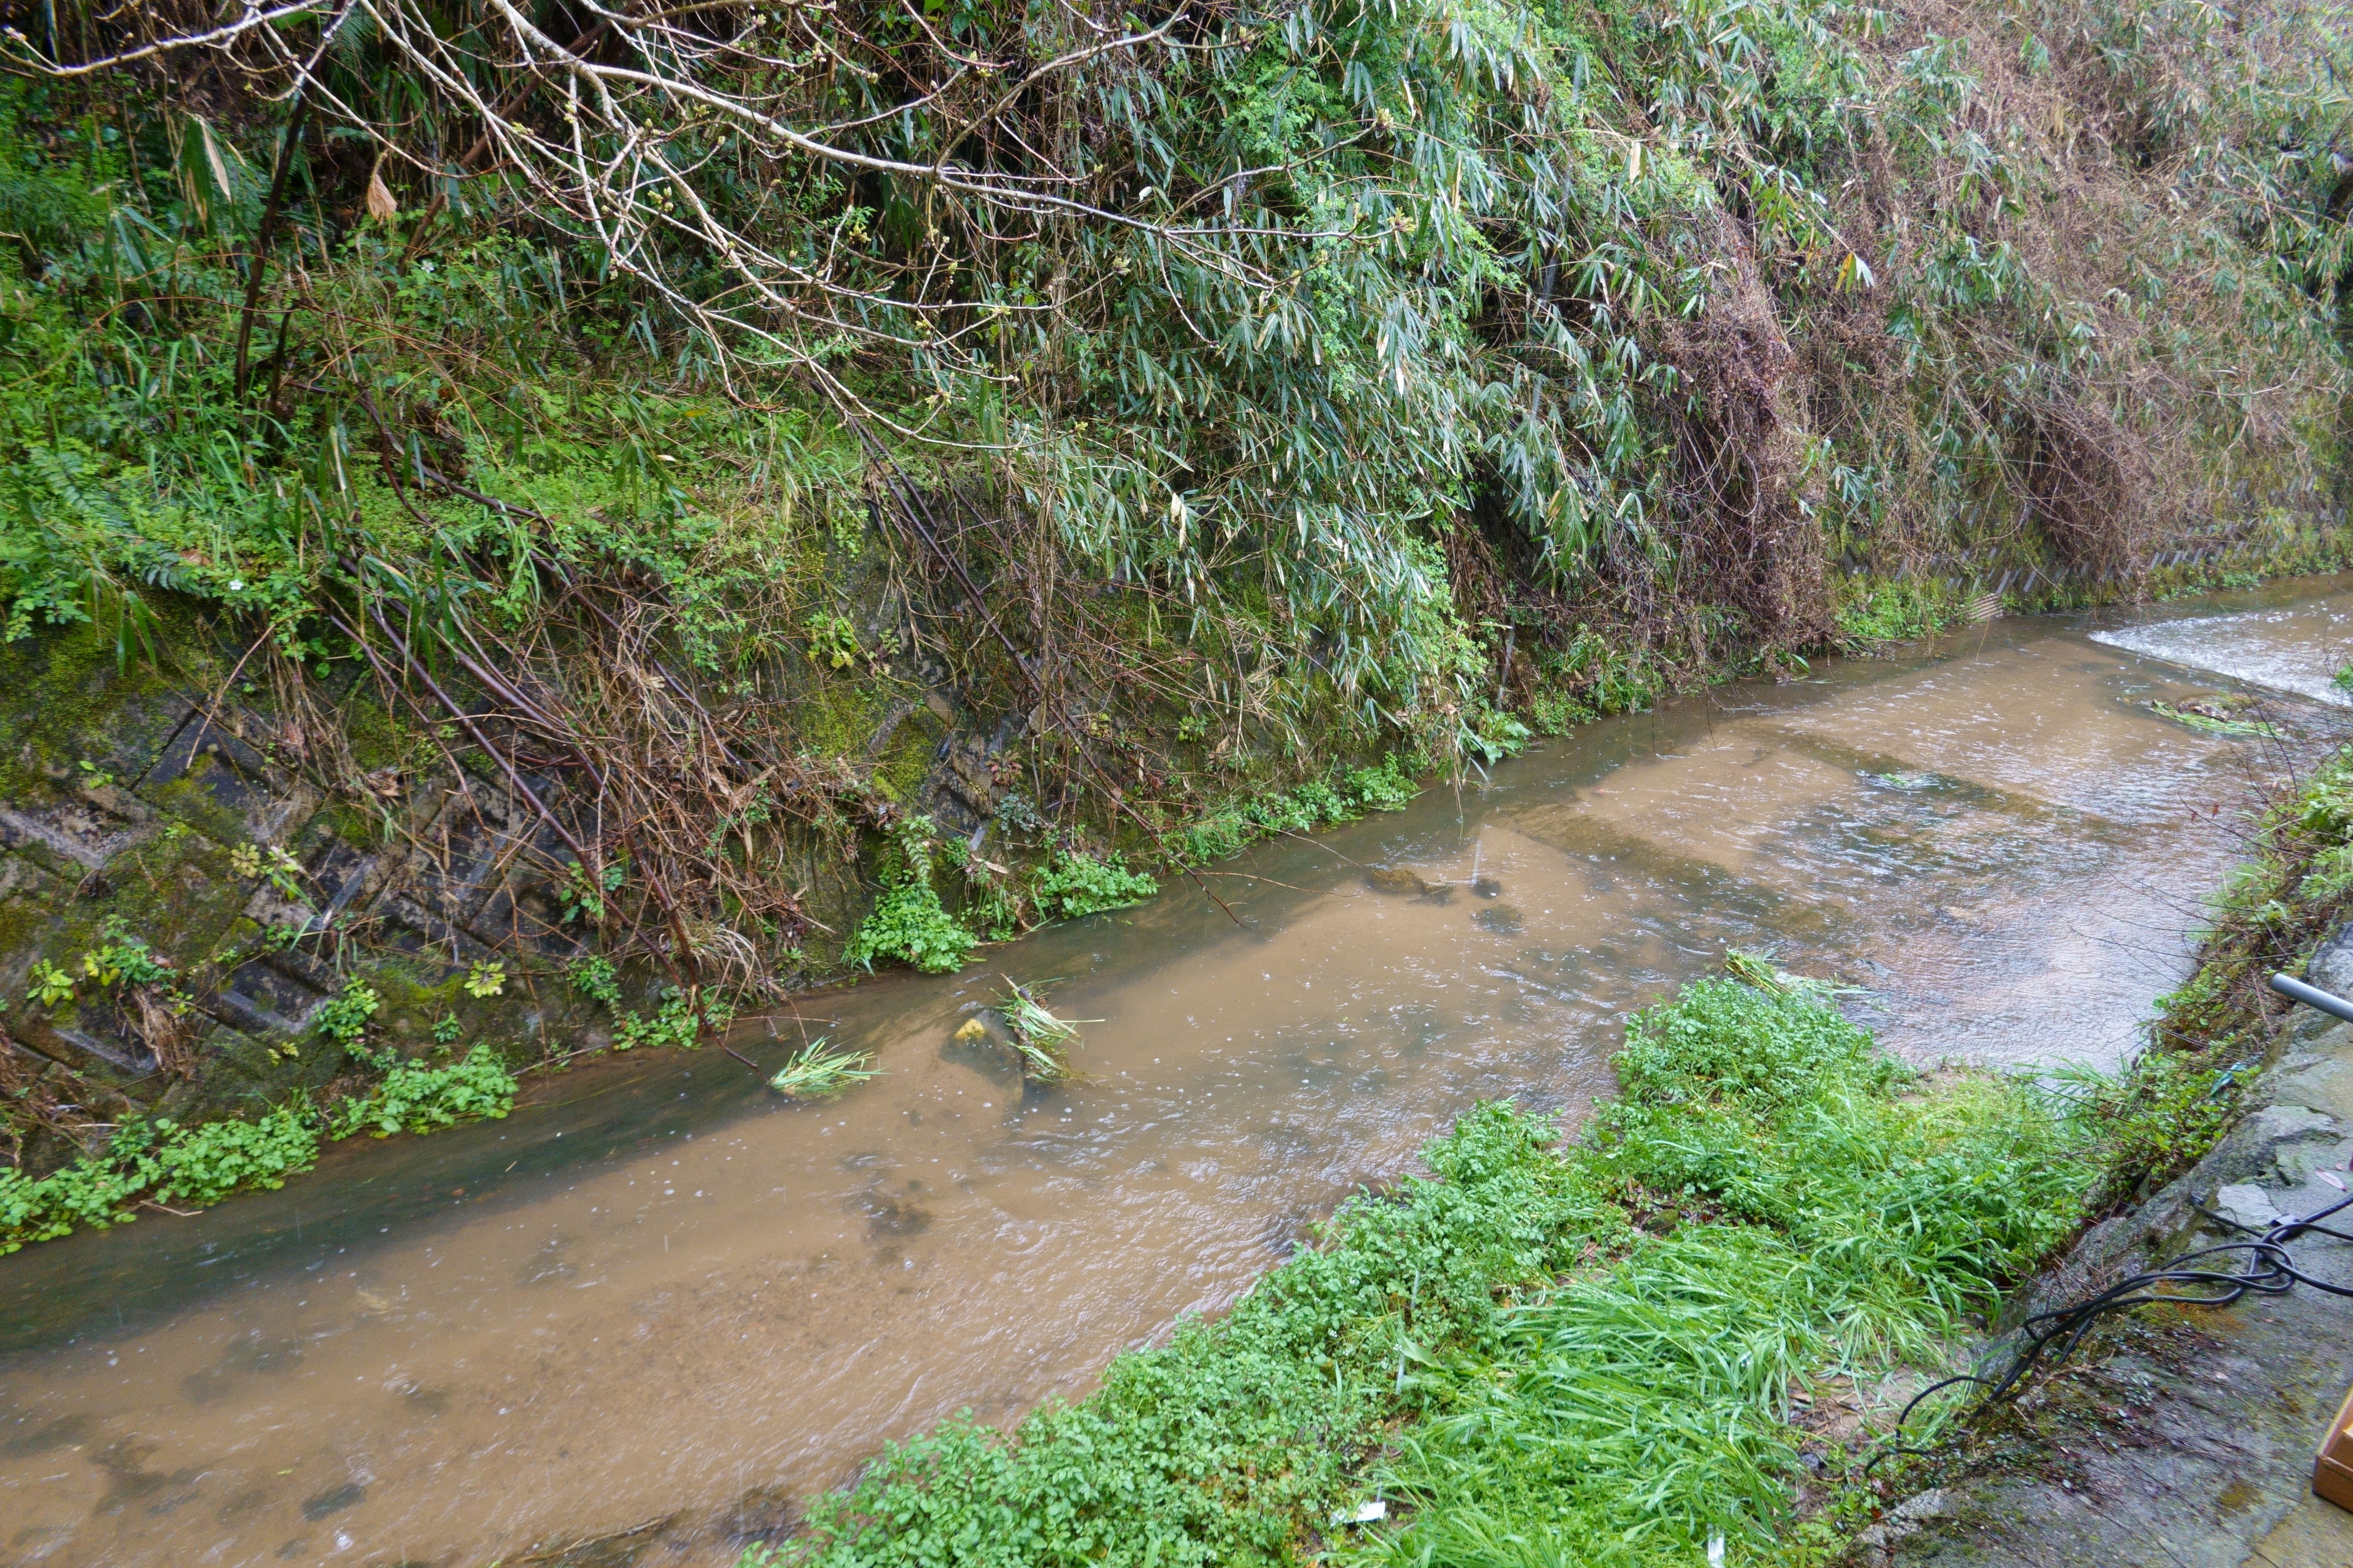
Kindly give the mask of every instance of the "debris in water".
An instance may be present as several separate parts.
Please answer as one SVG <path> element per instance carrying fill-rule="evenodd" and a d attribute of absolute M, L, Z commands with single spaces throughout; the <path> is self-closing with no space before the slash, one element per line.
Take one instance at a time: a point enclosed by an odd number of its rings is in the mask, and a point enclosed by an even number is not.
<path fill-rule="evenodd" d="M 1374 890 L 1395 895 L 1425 895 L 1430 890 L 1429 883 L 1414 871 L 1399 868 L 1371 868 L 1366 870 L 1366 880 Z"/>
<path fill-rule="evenodd" d="M 1799 995 L 1824 998 L 1834 995 L 1861 994 L 1862 988 L 1828 982 L 1793 973 L 1772 963 L 1770 955 L 1727 948 L 1725 967 L 1733 977 L 1756 989 L 1776 996 Z"/>
<path fill-rule="evenodd" d="M 952 1036 L 953 1040 L 961 1044 L 977 1044 L 985 1042 L 989 1037 L 985 1022 L 976 1016 L 966 1020 Z"/>
<path fill-rule="evenodd" d="M 871 1067 L 872 1052 L 828 1051 L 826 1036 L 818 1037 L 790 1059 L 770 1080 L 771 1087 L 795 1099 L 815 1099 L 840 1091 L 878 1075 L 879 1070 Z"/>
<path fill-rule="evenodd" d="M 1787 994 L 1794 988 L 1788 982 L 1793 978 L 1771 964 L 1769 958 L 1736 949 L 1728 949 L 1725 967 L 1733 977 L 1758 990 L 1776 995 Z"/>
<path fill-rule="evenodd" d="M 1935 788 L 1941 781 L 1937 774 L 1924 773 L 1868 773 L 1863 776 L 1883 787 L 1905 791 L 1915 791 Z"/>
<path fill-rule="evenodd" d="M 1524 925 L 1523 912 L 1515 906 L 1502 904 L 1475 911 L 1472 917 L 1473 923 L 1493 933 L 1502 935 L 1514 935 L 1520 932 Z"/>
<path fill-rule="evenodd" d="M 1475 876 L 1470 884 L 1471 889 L 1475 896 L 1484 899 L 1493 899 L 1501 895 L 1503 887 L 1499 880 L 1488 876 Z"/>
<path fill-rule="evenodd" d="M 2158 716 L 2206 732 L 2239 737 L 2281 738 L 2278 728 L 2263 720 L 2243 716 L 2257 704 L 2253 698 L 2232 694 L 2198 700 L 2179 705 L 2153 700 L 2146 706 Z"/>
<path fill-rule="evenodd" d="M 1067 1047 L 1079 1038 L 1076 1024 L 1103 1022 L 1099 1019 L 1065 1020 L 1055 1016 L 1042 1005 L 1037 987 L 1025 987 L 1005 976 L 1009 991 L 997 998 L 997 1008 L 1022 1063 L 1025 1073 L 1041 1082 L 1058 1081 L 1074 1076 L 1066 1058 Z"/>
<path fill-rule="evenodd" d="M 364 1484 L 353 1481 L 323 1490 L 303 1500 L 301 1506 L 305 1518 L 315 1521 L 364 1500 L 366 1489 Z"/>

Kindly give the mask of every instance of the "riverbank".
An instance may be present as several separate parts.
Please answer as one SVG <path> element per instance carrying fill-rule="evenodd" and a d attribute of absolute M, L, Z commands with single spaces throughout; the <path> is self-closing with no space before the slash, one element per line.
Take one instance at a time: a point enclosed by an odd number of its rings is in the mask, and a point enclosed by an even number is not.
<path fill-rule="evenodd" d="M 1858 1561 L 1903 1568 L 2005 1568 L 2048 1563 L 2331 1568 L 2353 1559 L 2353 1517 L 2309 1497 L 2312 1457 L 2353 1375 L 2347 1301 L 2301 1283 L 2284 1295 L 2254 1295 L 2223 1310 L 2146 1308 L 2097 1327 L 2069 1365 L 2014 1403 L 1957 1429 L 1905 1473 L 1908 1488 L 1927 1488 L 1865 1542 Z M 2219 895 L 2198 973 L 2167 1000 L 2156 1041 L 2117 1107 L 2126 1139 L 2162 1156 L 2132 1190 L 2107 1194 L 2108 1215 L 2011 1303 L 2007 1321 L 2083 1299 L 2126 1277 L 2339 1201 L 2353 1177 L 2353 1026 L 2284 1002 L 2266 988 L 2269 974 L 2283 970 L 2339 994 L 2353 994 L 2353 935 L 2344 924 L 2353 880 L 2353 753 L 2340 752 L 2283 789 L 2254 824 L 2251 858 Z M 2353 1286 L 2353 1244 L 2310 1233 L 2291 1243 L 2297 1269 L 2338 1286 Z M 2154 1137 L 2142 1119 L 2169 1106 L 2169 1128 Z"/>
<path fill-rule="evenodd" d="M 967 1420 L 887 1450 L 852 1489 L 815 1500 L 789 1545 L 751 1549 L 744 1563 L 1280 1563 L 1322 1554 L 1353 1562 L 1690 1563 L 1728 1542 L 1731 1562 L 1821 1562 L 1880 1502 L 1873 1432 L 1809 1414 L 1906 1373 L 1932 1376 L 1998 1309 L 2004 1290 L 2079 1224 L 2085 1198 L 2119 1174 L 2099 1123 L 2000 1075 L 1951 1070 L 1925 1079 L 1882 1054 L 1811 985 L 1747 964 L 1761 984 L 1704 980 L 1631 1020 L 1615 1065 L 1622 1089 L 1573 1141 L 1506 1102 L 1482 1106 L 1425 1152 L 1431 1175 L 1347 1203 L 1322 1230 L 1322 1244 L 1271 1273 L 1225 1316 L 1112 1363 L 1101 1392 L 998 1432 Z"/>
<path fill-rule="evenodd" d="M 722 1038 L 737 1000 L 776 1010 L 779 996 L 712 989 L 687 994 L 652 974 L 617 971 L 533 879 L 515 876 L 515 833 L 468 803 L 490 780 L 406 784 L 398 834 L 382 835 L 306 782 L 301 770 L 237 739 L 261 732 L 160 671 L 118 666 L 87 628 L 10 647 L 4 656 L 40 700 L 0 720 L 32 766 L 16 805 L 0 809 L 0 979 L 18 987 L 0 1031 L 0 1082 L 13 1160 L 0 1168 L 0 1248 L 275 1184 L 308 1167 L 322 1136 L 429 1130 L 506 1109 L 518 1080 L 606 1053 L 675 1051 Z M 1288 786 L 1262 785 L 1157 815 L 1166 830 L 1122 852 L 1038 830 L 988 841 L 940 835 L 932 816 L 908 816 L 885 840 L 873 877 L 836 865 L 833 885 L 866 963 L 954 972 L 1026 928 L 1134 905 L 1184 875 L 1219 909 L 1219 862 L 1271 837 L 1316 833 L 1398 809 L 1432 782 L 1428 760 L 1394 752 Z M 1643 679 L 1590 690 L 1581 723 L 1670 700 L 1677 679 L 1719 689 L 1734 667 L 1652 668 Z M 1906 591 L 1905 632 L 1936 631 L 1968 606 L 1926 584 Z M 919 805 L 963 787 L 953 746 L 912 798 Z M 1876 634 L 1855 646 L 1883 660 L 1914 647 Z"/>
<path fill-rule="evenodd" d="M 2284 1011 L 2261 981 L 2337 919 L 2353 880 L 2353 748 L 2292 783 L 2258 820 L 2252 858 L 2220 893 L 2197 973 L 2161 1003 L 2152 1045 L 2114 1079 L 2074 1077 L 2067 1093 L 1981 1072 L 1910 1073 L 1831 1008 L 1828 990 L 1747 960 L 1629 1021 L 1616 1097 L 1569 1142 L 1504 1104 L 1484 1106 L 1425 1154 L 1434 1178 L 1343 1205 L 1316 1250 L 1274 1270 L 1223 1319 L 1112 1363 L 1100 1394 L 998 1432 L 965 1421 L 890 1449 L 852 1489 L 817 1500 L 787 1544 L 750 1549 L 744 1564 L 934 1563 L 1009 1562 L 1692 1562 L 1934 1565 L 2172 1562 L 2333 1566 L 2353 1532 L 2305 1496 L 2312 1446 L 2353 1369 L 2337 1300 L 2310 1289 L 2219 1313 L 2153 1309 L 2101 1328 L 2077 1360 L 2015 1401 L 1953 1422 L 1953 1403 L 1893 1425 L 1912 1390 L 1993 1355 L 2000 1324 L 2088 1294 L 2137 1268 L 2338 1197 L 2353 1143 L 2353 1027 Z M 2319 948 L 2306 970 L 2317 984 L 2353 993 L 2353 937 Z M 2353 1283 L 2353 1246 L 2310 1237 L 2296 1250 L 2319 1277 Z M 2099 1221 L 2045 1274 L 2028 1273 L 2092 1220 Z"/>
<path fill-rule="evenodd" d="M 2353 1515 L 2310 1496 L 2313 1458 L 2353 1376 L 2348 1301 L 2302 1282 L 2283 1295 L 2253 1295 L 2227 1309 L 2147 1307 L 2097 1327 L 2062 1371 L 2040 1380 L 2017 1402 L 1980 1415 L 1899 1472 L 1883 1521 L 1862 1533 L 1851 1560 L 1861 1568 L 2038 1568 L 2044 1564 L 2247 1568 L 2337 1568 L 2353 1559 Z M 2100 1225 L 2021 1293 L 2006 1316 L 2054 1309 L 2200 1249 L 2255 1236 L 2283 1217 L 2314 1213 L 2343 1198 L 2353 1149 L 2353 1026 L 2308 1015 L 2282 1019 L 2263 1068 L 2244 1089 L 2235 1126 L 2196 1166 L 2134 1209 Z M 2353 1244 L 2310 1233 L 2289 1244 L 2298 1271 L 2337 1287 L 2353 1288 Z M 2316 964 L 2316 984 L 2353 984 L 2353 965 Z"/>

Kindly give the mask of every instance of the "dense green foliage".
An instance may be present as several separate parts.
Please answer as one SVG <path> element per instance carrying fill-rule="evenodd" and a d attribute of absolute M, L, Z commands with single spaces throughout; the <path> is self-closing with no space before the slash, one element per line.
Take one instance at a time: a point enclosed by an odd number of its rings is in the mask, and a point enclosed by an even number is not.
<path fill-rule="evenodd" d="M 308 1169 L 316 1158 L 317 1120 L 294 1108 L 280 1108 L 254 1121 L 220 1121 L 190 1129 L 165 1118 L 131 1122 L 118 1129 L 104 1150 L 37 1181 L 12 1168 L 0 1168 L 0 1253 L 13 1252 L 27 1242 L 53 1239 L 79 1228 L 101 1228 L 131 1219 L 141 1204 L 211 1204 L 242 1186 L 280 1187 L 287 1175 Z"/>
<path fill-rule="evenodd" d="M 438 1067 L 406 1062 L 392 1069 L 365 1094 L 338 1101 L 326 1116 L 328 1136 L 340 1139 L 364 1130 L 380 1138 L 403 1131 L 417 1134 L 477 1118 L 503 1119 L 511 1109 L 518 1085 L 494 1051 L 479 1044 L 463 1058 Z"/>
<path fill-rule="evenodd" d="M 1369 811 L 1398 811 L 1419 792 L 1413 780 L 1414 762 L 1392 752 L 1377 763 L 1349 770 L 1336 778 L 1314 779 L 1289 789 L 1249 793 L 1208 807 L 1164 843 L 1163 850 L 1181 865 L 1199 865 L 1229 857 L 1259 839 L 1283 833 L 1302 833 L 1357 819 Z"/>
<path fill-rule="evenodd" d="M 1771 1001 L 1731 981 L 1692 985 L 1674 1005 L 1635 1018 L 1618 1064 L 1625 1094 L 1598 1116 L 1588 1158 L 1613 1189 L 1704 1210 L 1709 1223 L 1679 1225 L 1607 1271 L 1571 1280 L 1515 1314 L 1501 1352 L 1432 1373 L 1431 1412 L 1379 1474 L 1387 1487 L 1419 1505 L 1415 1522 L 1375 1554 L 1399 1562 L 1631 1563 L 1681 1561 L 1716 1532 L 1760 1545 L 1786 1513 L 1798 1434 L 1783 1423 L 1792 1389 L 1829 1371 L 1943 1363 L 1946 1342 L 2074 1227 L 2088 1179 L 2077 1130 L 2020 1088 L 1984 1080 L 1944 1092 L 1900 1092 L 1908 1072 L 1873 1051 L 1867 1036 L 1808 999 Z"/>
<path fill-rule="evenodd" d="M 1323 0 L 1300 11 L 1217 5 L 1151 37 L 1108 47 L 1062 10 L 966 8 L 934 35 L 883 6 L 731 16 L 691 49 L 640 39 L 646 68 L 825 133 L 791 146 L 652 94 L 609 131 L 702 216 L 682 224 L 630 184 L 602 228 L 517 163 L 483 180 L 409 141 L 461 145 L 478 106 L 415 78 L 398 27 L 339 33 L 321 80 L 359 123 L 310 127 L 259 322 L 275 335 L 240 388 L 230 344 L 277 149 L 275 124 L 13 88 L 0 132 L 0 216 L 19 242 L 11 257 L 5 574 L 10 626 L 108 612 L 167 585 L 323 631 L 305 612 L 321 595 L 387 595 L 446 618 L 524 611 L 550 588 L 543 560 L 666 583 L 678 640 L 702 664 L 733 664 L 800 633 L 835 667 L 857 662 L 857 638 L 831 606 L 778 607 L 773 585 L 795 574 L 791 518 L 845 501 L 867 457 L 846 421 L 866 418 L 916 472 L 976 485 L 1090 574 L 1145 586 L 1216 650 L 1197 696 L 1303 718 L 1335 700 L 1430 725 L 1448 751 L 1477 738 L 1492 650 L 1458 615 L 1449 531 L 1476 515 L 1545 590 L 1670 595 L 1722 631 L 1766 638 L 1823 626 L 1825 559 L 1984 542 L 1992 519 L 2028 518 L 2015 562 L 2127 566 L 2190 509 L 2300 506 L 2316 475 L 2301 440 L 2331 438 L 2340 363 L 2330 338 L 2345 235 L 2334 188 L 2336 11 L 2059 0 L 1957 16 L 1773 0 L 1681 0 L 1664 9 Z M 517 123 L 565 124 L 560 74 L 480 79 Z M 1018 104 L 971 60 L 1060 58 Z M 1579 627 L 1535 624 L 1525 664 L 1559 663 Z M 406 198 L 381 222 L 357 214 L 361 167 Z M 337 136 L 399 146 L 391 164 L 343 155 Z M 244 61 L 256 91 L 285 84 L 269 51 Z M 128 43 L 111 13 L 79 36 Z"/>
<path fill-rule="evenodd" d="M 190 597 L 271 638 L 256 658 L 282 693 L 364 673 L 390 717 L 364 763 L 338 737 L 289 758 L 375 813 L 369 775 L 522 754 L 565 769 L 569 845 L 546 854 L 571 921 L 689 988 L 898 956 L 934 969 L 1069 902 L 955 864 L 897 876 L 862 934 L 800 909 L 808 839 L 849 858 L 894 828 L 929 757 L 871 742 L 927 694 L 955 693 L 962 723 L 1018 737 L 970 795 L 976 813 L 1043 819 L 1031 850 L 1196 854 L 1261 830 L 1242 810 L 1168 843 L 1198 813 L 1393 745 L 1452 768 L 1651 697 L 1692 672 L 1926 630 L 1987 579 L 2127 582 L 2189 547 L 2322 561 L 2346 374 L 2337 328 L 2347 231 L 2335 155 L 2344 26 L 2326 0 L 2272 0 L 2225 18 L 2196 0 L 2043 0 L 1954 12 L 1771 0 L 1673 0 L 1662 9 L 1534 0 L 1214 4 L 1146 23 L 1081 7 L 711 7 L 578 37 L 571 12 L 384 0 L 357 25 L 322 0 L 196 52 L 166 45 L 178 10 L 64 5 L 0 89 L 0 607 L 6 632 L 96 619 L 129 658 L 153 651 L 159 595 Z M 150 43 L 161 50 L 70 78 L 56 69 Z M 500 714 L 481 733 L 451 724 L 465 702 Z"/>
<path fill-rule="evenodd" d="M 979 938 L 946 910 L 929 879 L 909 875 L 885 884 L 874 909 L 863 921 L 843 953 L 844 962 L 870 967 L 877 958 L 899 959 L 925 973 L 952 973 L 960 968 Z"/>
<path fill-rule="evenodd" d="M 959 968 L 980 938 L 945 909 L 934 882 L 935 866 L 943 852 L 928 818 L 916 817 L 903 825 L 885 854 L 880 898 L 844 951 L 843 962 L 870 967 L 877 957 L 898 958 L 926 973 L 951 973 Z"/>
<path fill-rule="evenodd" d="M 888 1451 L 854 1487 L 812 1504 L 806 1540 L 745 1559 L 833 1564 L 1250 1563 L 1295 1560 L 1321 1542 L 1342 1558 L 1421 1563 L 1691 1563 L 1720 1532 L 1746 1558 L 1788 1510 L 1797 1434 L 1785 1424 L 1789 1392 L 1815 1377 L 1906 1362 L 1940 1365 L 1947 1339 L 2073 1226 L 2088 1181 L 2078 1127 L 2021 1085 L 1977 1077 L 1926 1089 L 1810 995 L 1777 996 L 1718 980 L 1634 1018 L 1618 1065 L 1626 1089 L 1577 1142 L 1556 1147 L 1549 1122 L 1504 1103 L 1481 1106 L 1425 1152 L 1431 1175 L 1344 1205 L 1320 1247 L 1275 1269 L 1219 1321 L 1185 1324 L 1167 1346 L 1120 1356 L 1089 1400 L 1039 1411 L 1006 1434 L 963 1420 Z M 1358 1535 L 1335 1527 L 1333 1514 L 1375 1490 L 1405 1510 Z"/>
<path fill-rule="evenodd" d="M 252 1122 L 226 1120 L 185 1129 L 166 1119 L 132 1122 L 117 1130 L 104 1149 L 37 1181 L 14 1169 L 0 1169 L 0 1252 L 14 1251 L 26 1242 L 54 1239 L 79 1228 L 101 1228 L 133 1218 L 138 1205 L 182 1201 L 206 1205 L 242 1186 L 279 1187 L 288 1174 L 308 1169 L 315 1159 L 318 1142 L 316 1119 L 295 1108 L 280 1108 Z"/>

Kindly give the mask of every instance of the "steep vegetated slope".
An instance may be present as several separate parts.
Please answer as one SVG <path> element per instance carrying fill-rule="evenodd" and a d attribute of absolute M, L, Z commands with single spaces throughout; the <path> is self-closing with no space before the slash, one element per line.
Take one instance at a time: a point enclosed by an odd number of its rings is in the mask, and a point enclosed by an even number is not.
<path fill-rule="evenodd" d="M 586 1006 L 617 1042 L 688 1040 L 744 998 L 860 962 L 954 968 L 978 941 L 1137 897 L 1143 871 L 1396 801 L 1422 768 L 1467 765 L 1704 675 L 1930 629 L 1957 616 L 2337 562 L 2347 172 L 2336 9 L 2035 0 L 1946 8 L 1672 0 L 1655 6 L 1321 0 L 1276 7 L 792 4 L 603 7 L 300 0 L 260 12 L 61 3 L 19 19 L 0 110 L 0 591 L 24 709 L 10 718 L 7 963 L 14 1116 L 44 1165 L 235 1056 L 237 1106 L 360 1085 L 428 1036 L 539 1035 Z M 154 921 L 200 893 L 211 916 L 166 931 Z M 477 1009 L 526 982 L 531 1016 Z"/>

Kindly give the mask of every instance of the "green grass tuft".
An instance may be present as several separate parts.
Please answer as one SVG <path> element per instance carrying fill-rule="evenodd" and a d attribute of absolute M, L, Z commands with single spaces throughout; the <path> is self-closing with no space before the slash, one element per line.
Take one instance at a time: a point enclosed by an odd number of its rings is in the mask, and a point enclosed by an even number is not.
<path fill-rule="evenodd" d="M 771 1087 L 795 1099 L 814 1099 L 838 1093 L 877 1076 L 880 1069 L 871 1068 L 872 1053 L 827 1050 L 827 1039 L 821 1037 L 804 1047 L 770 1080 Z"/>
<path fill-rule="evenodd" d="M 1044 1006 L 1038 988 L 1011 982 L 1008 979 L 1008 991 L 994 999 L 1026 1074 L 1041 1082 L 1060 1081 L 1077 1076 L 1068 1062 L 1068 1048 L 1080 1039 L 1076 1024 L 1101 1020 L 1066 1020 L 1056 1016 Z"/>

